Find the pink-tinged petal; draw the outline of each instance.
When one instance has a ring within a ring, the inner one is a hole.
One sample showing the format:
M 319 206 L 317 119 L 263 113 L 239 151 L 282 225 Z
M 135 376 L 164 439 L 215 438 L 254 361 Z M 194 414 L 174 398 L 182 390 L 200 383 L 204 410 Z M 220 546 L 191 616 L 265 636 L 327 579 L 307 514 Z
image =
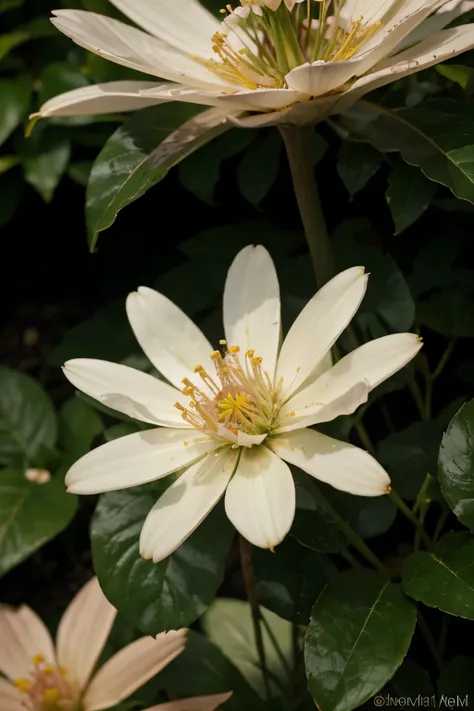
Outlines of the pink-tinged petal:
M 195 697 L 162 703 L 147 709 L 144 711 L 215 711 L 223 704 L 231 698 L 232 692 L 208 696 Z
M 164 668 L 184 650 L 186 643 L 186 629 L 159 634 L 155 639 L 151 637 L 144 637 L 130 644 L 113 656 L 97 673 L 92 680 L 84 696 L 85 711 L 102 711 L 122 702 Z
M 58 664 L 66 669 L 80 689 L 85 688 L 95 665 L 103 649 L 116 616 L 116 610 L 108 601 L 102 591 L 95 576 L 82 588 L 69 605 L 63 615 L 58 629 L 57 640 L 57 656 Z
M 24 695 L 11 683 L 1 678 L 0 679 L 0 707 L 1 711 L 26 711 L 22 699 Z
M 38 655 L 42 655 L 47 663 L 55 664 L 55 653 L 52 639 L 46 627 L 40 618 L 28 606 L 23 606 L 16 610 L 11 610 L 4 608 L 0 610 L 0 672 L 12 680 L 28 677 L 33 667 L 33 658 Z

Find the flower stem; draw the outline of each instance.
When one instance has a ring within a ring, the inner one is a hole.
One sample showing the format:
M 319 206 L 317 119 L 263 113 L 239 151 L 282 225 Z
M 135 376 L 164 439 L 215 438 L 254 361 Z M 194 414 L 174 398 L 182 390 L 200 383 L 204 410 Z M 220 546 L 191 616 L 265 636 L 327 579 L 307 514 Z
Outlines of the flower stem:
M 268 671 L 266 664 L 266 656 L 263 641 L 263 637 L 261 623 L 261 615 L 254 583 L 254 578 L 252 564 L 252 545 L 243 536 L 239 536 L 241 566 L 245 589 L 247 598 L 250 606 L 256 645 L 266 693 L 267 699 L 270 700 L 271 696 Z
M 317 281 L 320 288 L 335 275 L 329 237 L 321 204 L 311 159 L 311 144 L 314 128 L 305 126 L 288 126 L 279 128 L 284 141 L 292 175 L 293 184 Z
M 438 669 L 440 669 L 442 661 L 440 655 L 438 647 L 429 627 L 420 609 L 418 607 L 417 618 L 417 623 L 421 633 L 424 638 L 425 642 L 431 653 L 437 665 Z
M 431 548 L 431 541 L 424 529 L 423 523 L 404 501 L 396 491 L 392 489 L 389 496 L 393 502 L 397 507 L 405 516 L 408 519 L 413 523 L 417 530 L 419 537 L 422 538 L 429 549 Z

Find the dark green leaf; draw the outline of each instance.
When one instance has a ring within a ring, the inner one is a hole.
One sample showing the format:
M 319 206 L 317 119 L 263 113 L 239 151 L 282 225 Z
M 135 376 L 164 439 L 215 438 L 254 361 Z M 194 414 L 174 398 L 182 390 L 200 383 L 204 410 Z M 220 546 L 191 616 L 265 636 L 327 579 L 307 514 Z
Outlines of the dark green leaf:
M 82 400 L 77 397 L 73 397 L 64 404 L 59 413 L 59 446 L 63 449 L 75 459 L 88 452 L 91 447 L 93 441 L 103 430 L 103 423 L 96 411 Z
M 54 478 L 43 484 L 31 483 L 25 477 L 23 470 L 7 469 L 0 472 L 0 576 L 20 563 L 45 543 L 53 538 L 69 524 L 76 510 L 77 498 L 66 493 L 63 478 Z
M 29 23 L 21 26 L 9 33 L 0 35 L 0 61 L 2 61 L 13 49 L 27 41 L 43 37 L 47 37 L 55 34 L 55 29 L 51 24 L 47 18 L 39 17 Z
M 458 708 L 462 707 L 469 708 L 469 699 L 474 699 L 474 659 L 463 656 L 457 656 L 443 664 L 438 682 L 438 692 L 440 696 L 449 697 L 459 699 L 455 707 Z
M 372 538 L 383 534 L 391 527 L 396 515 L 396 508 L 392 501 L 386 496 L 374 497 L 365 497 L 355 496 L 337 490 L 327 485 L 318 484 L 324 495 L 342 518 L 348 522 L 362 538 Z
M 363 189 L 372 177 L 376 174 L 380 167 L 383 159 L 382 154 L 371 146 L 367 144 L 352 142 L 347 141 L 343 143 L 338 153 L 337 166 L 337 172 L 352 199 L 356 193 Z
M 105 430 L 104 435 L 106 441 L 109 442 L 127 435 L 136 433 L 142 430 L 139 424 L 132 421 L 128 422 L 122 422 L 112 426 Z
M 99 233 L 112 225 L 119 211 L 140 197 L 155 184 L 162 180 L 171 168 L 200 147 L 229 128 L 220 113 L 213 109 L 203 112 L 203 108 L 189 104 L 168 103 L 138 112 L 124 123 L 112 136 L 102 150 L 93 166 L 88 187 L 86 211 L 89 233 L 90 248 L 94 249 Z
M 0 13 L 2 13 L 12 9 L 15 9 L 20 7 L 24 4 L 25 0 L 0 0 Z
M 451 422 L 443 438 L 439 454 L 439 479 L 442 492 L 451 509 L 462 523 L 474 531 L 474 399 L 460 409 Z
M 89 179 L 92 167 L 93 161 L 85 160 L 83 161 L 77 161 L 70 164 L 67 171 L 68 176 L 75 182 L 82 187 L 86 187 Z
M 469 66 L 443 63 L 436 66 L 438 73 L 462 87 L 466 93 L 471 93 L 474 85 L 474 68 Z
M 42 449 L 52 449 L 56 443 L 57 428 L 56 417 L 53 406 L 48 395 L 34 379 L 20 372 L 4 367 L 0 367 L 0 465 L 11 467 L 38 466 L 43 465 L 38 460 L 42 455 Z
M 447 338 L 474 337 L 474 295 L 459 291 L 451 291 L 433 295 L 418 304 L 417 314 L 421 323 Z
M 278 174 L 280 156 L 282 145 L 279 133 L 274 128 L 265 133 L 259 132 L 256 140 L 245 153 L 238 167 L 237 178 L 240 194 L 249 202 L 254 205 L 258 205 L 266 196 L 275 182 Z
M 305 636 L 305 658 L 309 689 L 318 707 L 328 711 L 350 711 L 365 702 L 380 690 L 391 678 L 402 662 L 408 650 L 415 627 L 416 609 L 405 597 L 399 585 L 385 581 L 374 572 L 353 570 L 342 573 L 329 583 L 314 605 L 310 623 Z
M 396 230 L 395 234 L 400 234 L 417 220 L 428 208 L 434 198 L 437 191 L 436 184 L 425 178 L 423 174 L 419 169 L 406 165 L 400 165 L 393 170 L 389 177 L 389 187 L 386 194 L 387 202 L 389 206 Z
M 299 470 L 295 473 L 296 489 L 296 510 L 295 519 L 290 533 L 301 545 L 318 552 L 334 553 L 339 551 L 344 544 L 344 539 L 340 536 L 337 520 L 326 505 L 324 500 L 321 496 L 318 488 L 305 472 Z
M 214 598 L 223 578 L 225 561 L 234 532 L 221 507 L 217 507 L 192 535 L 175 553 L 157 565 L 140 557 L 138 544 L 140 532 L 145 519 L 166 484 L 158 481 L 158 485 L 105 494 L 101 497 L 92 522 L 91 535 L 94 567 L 102 587 L 108 598 L 123 616 L 146 633 L 153 634 L 172 628 L 177 629 L 192 624 L 205 610 Z
M 428 673 L 425 669 L 412 659 L 406 658 L 402 665 L 398 670 L 390 682 L 390 686 L 393 692 L 399 697 L 410 697 L 414 698 L 420 696 L 434 696 L 435 692 Z
M 6 176 L 0 176 L 0 193 L 2 197 L 0 201 L 0 228 L 8 223 L 15 213 L 20 201 L 24 187 L 24 183 L 20 171 L 14 171 Z
M 0 103 L 0 145 L 4 143 L 16 128 L 20 125 L 27 115 L 29 107 L 31 94 L 31 80 L 27 77 L 20 77 L 12 80 L 4 79 L 0 80 L 0 95 L 2 99 Z
M 438 608 L 447 613 L 474 620 L 474 538 L 467 532 L 447 533 L 439 542 L 434 552 L 420 552 L 412 554 L 406 561 L 402 571 L 402 581 L 405 592 L 412 597 L 426 605 Z
M 47 65 L 43 70 L 40 77 L 41 87 L 38 99 L 40 105 L 53 97 L 71 90 L 80 88 L 86 86 L 90 83 L 87 77 L 76 68 L 68 62 L 54 62 Z
M 55 190 L 68 165 L 71 151 L 69 140 L 62 134 L 50 129 L 43 132 L 36 132 L 24 145 L 23 167 L 26 181 L 32 185 L 47 203 L 51 201 Z

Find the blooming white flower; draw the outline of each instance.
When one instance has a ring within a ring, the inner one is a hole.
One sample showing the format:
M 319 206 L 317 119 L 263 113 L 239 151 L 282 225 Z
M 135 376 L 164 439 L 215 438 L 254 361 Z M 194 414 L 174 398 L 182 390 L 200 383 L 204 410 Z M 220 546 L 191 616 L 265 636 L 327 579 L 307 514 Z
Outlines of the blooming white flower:
M 106 642 L 117 612 L 101 592 L 97 579 L 93 578 L 79 592 L 67 608 L 60 622 L 55 645 L 44 623 L 29 607 L 23 606 L 16 610 L 0 609 L 0 671 L 7 679 L 0 678 L 0 711 L 100 711 L 115 706 L 124 700 L 177 657 L 185 649 L 187 629 L 159 634 L 156 638 L 144 637 L 125 647 L 103 665 L 91 680 L 91 675 Z M 215 695 L 160 704 L 147 711 L 212 711 L 229 698 L 230 694 Z
M 144 353 L 171 384 L 123 365 L 92 359 L 71 360 L 64 365 L 65 376 L 79 389 L 115 410 L 159 427 L 117 439 L 90 452 L 73 465 L 65 479 L 71 493 L 93 494 L 140 485 L 186 469 L 159 499 L 145 521 L 140 540 L 141 555 L 157 562 L 171 554 L 199 525 L 225 493 L 226 514 L 240 533 L 257 547 L 272 548 L 281 542 L 291 527 L 295 512 L 295 488 L 288 462 L 340 490 L 363 496 L 378 496 L 389 492 L 389 476 L 373 457 L 361 449 L 319 433 L 310 427 L 352 412 L 367 399 L 369 391 L 412 360 L 422 345 L 416 334 L 394 334 L 365 344 L 330 368 L 330 349 L 357 311 L 366 290 L 367 276 L 362 267 L 353 267 L 337 275 L 318 292 L 298 316 L 280 349 L 280 303 L 278 279 L 272 259 L 263 246 L 248 246 L 238 254 L 229 271 L 224 292 L 224 324 L 226 341 L 221 341 L 221 350 L 214 350 L 199 328 L 172 302 L 152 289 L 141 287 L 127 298 L 127 315 Z
M 166 80 L 167 83 L 132 81 L 111 82 L 77 89 L 54 98 L 44 104 L 37 116 L 95 114 L 134 110 L 166 101 L 181 101 L 219 107 L 239 125 L 252 126 L 280 123 L 293 124 L 315 123 L 346 109 L 367 92 L 464 52 L 474 46 L 474 24 L 445 29 L 449 23 L 474 5 L 464 0 L 323 0 L 303 3 L 292 0 L 244 0 L 235 8 L 229 7 L 221 24 L 195 0 L 110 0 L 117 8 L 146 32 L 113 19 L 86 11 L 56 10 L 52 20 L 56 27 L 80 45 L 114 62 Z

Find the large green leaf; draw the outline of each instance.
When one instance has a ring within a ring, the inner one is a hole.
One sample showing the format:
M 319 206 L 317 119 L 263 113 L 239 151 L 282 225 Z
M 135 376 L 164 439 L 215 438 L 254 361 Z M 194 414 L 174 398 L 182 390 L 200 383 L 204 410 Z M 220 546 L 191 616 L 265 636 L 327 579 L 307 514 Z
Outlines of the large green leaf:
M 203 613 L 214 598 L 223 578 L 226 557 L 233 535 L 233 529 L 219 505 L 183 545 L 167 559 L 157 564 L 142 559 L 139 554 L 139 536 L 144 520 L 167 483 L 162 481 L 155 485 L 104 494 L 99 501 L 92 523 L 91 532 L 92 548 L 95 570 L 105 594 L 125 618 L 145 632 L 154 635 L 161 631 L 180 628 L 191 624 Z
M 4 143 L 14 130 L 19 126 L 26 116 L 28 111 L 31 94 L 31 80 L 27 77 L 19 77 L 15 79 L 4 79 L 0 80 L 0 95 L 2 98 L 0 104 L 0 145 Z
M 315 603 L 305 639 L 305 651 L 306 669 L 310 691 L 318 707 L 327 711 L 350 711 L 363 703 L 379 691 L 392 677 L 407 653 L 415 627 L 416 615 L 415 607 L 406 599 L 399 585 L 387 581 L 371 571 L 353 571 L 343 572 L 331 581 Z
M 393 170 L 389 177 L 389 186 L 386 197 L 396 229 L 395 234 L 400 234 L 417 220 L 427 209 L 434 198 L 438 187 L 431 181 L 426 179 L 422 172 L 418 169 L 407 165 L 400 165 Z
M 25 178 L 43 198 L 47 203 L 52 200 L 55 190 L 66 170 L 71 154 L 71 148 L 69 139 L 57 129 L 46 128 L 42 131 L 36 131 L 30 139 L 24 143 L 22 160 L 24 169 Z
M 469 338 L 474 337 L 474 295 L 463 291 L 457 290 L 448 292 L 434 294 L 427 299 L 419 303 L 417 309 L 417 314 L 420 322 L 434 331 L 448 338 Z
M 439 454 L 439 479 L 442 492 L 450 507 L 461 522 L 470 528 L 474 533 L 474 399 L 460 409 L 451 422 L 443 438 Z
M 57 426 L 55 411 L 48 395 L 34 379 L 20 372 L 12 370 L 6 367 L 0 367 L 0 465 L 11 467 L 43 466 L 45 453 L 53 448 L 56 442 Z
M 266 196 L 275 182 L 278 175 L 282 142 L 278 132 L 271 128 L 267 133 L 259 131 L 256 140 L 245 153 L 238 167 L 237 174 L 237 180 L 240 193 L 247 201 L 254 205 L 258 205 Z
M 356 193 L 363 189 L 372 177 L 376 174 L 380 167 L 383 159 L 382 154 L 367 144 L 346 141 L 342 145 L 339 151 L 337 161 L 337 171 L 352 200 Z
M 412 554 L 406 561 L 402 571 L 403 588 L 407 594 L 426 605 L 438 608 L 450 614 L 474 620 L 474 538 L 467 532 L 447 533 L 439 542 L 434 552 L 420 552 Z
M 67 494 L 62 475 L 43 484 L 32 483 L 26 479 L 24 471 L 19 469 L 5 469 L 0 472 L 0 576 L 20 563 L 45 543 L 53 538 L 69 524 L 77 508 L 77 497 Z
M 95 437 L 103 431 L 104 427 L 101 418 L 94 409 L 83 400 L 77 397 L 73 397 L 64 404 L 59 413 L 59 433 L 58 442 L 60 447 L 66 451 L 68 455 L 71 455 L 73 460 L 88 452 Z
M 457 702 L 456 708 L 469 708 L 469 698 L 474 699 L 474 659 L 463 656 L 456 656 L 443 665 L 438 681 L 438 691 L 440 696 L 462 699 L 463 703 Z
M 55 29 L 51 24 L 46 17 L 39 17 L 28 23 L 23 25 L 8 33 L 0 35 L 0 62 L 15 48 L 27 41 L 38 38 L 47 37 L 55 34 Z
M 119 211 L 140 197 L 155 184 L 162 180 L 171 168 L 207 142 L 230 128 L 220 112 L 214 109 L 202 112 L 204 108 L 189 104 L 177 104 L 172 102 L 138 112 L 125 122 L 112 136 L 102 150 L 93 166 L 87 192 L 86 212 L 90 247 L 94 249 L 99 233 L 112 225 Z

